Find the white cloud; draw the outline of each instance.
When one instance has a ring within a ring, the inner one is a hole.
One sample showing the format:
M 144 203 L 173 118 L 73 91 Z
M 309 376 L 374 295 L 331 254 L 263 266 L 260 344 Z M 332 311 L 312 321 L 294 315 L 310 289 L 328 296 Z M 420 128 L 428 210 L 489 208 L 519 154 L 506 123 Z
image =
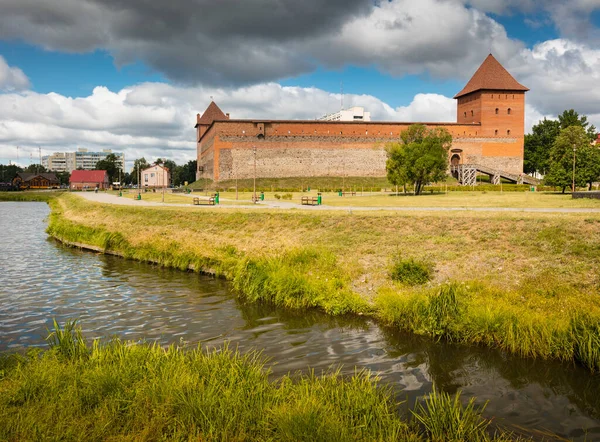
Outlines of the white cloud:
M 232 118 L 313 119 L 340 109 L 340 95 L 315 88 L 283 87 L 275 82 L 234 89 L 220 89 L 197 87 L 178 87 L 162 83 L 145 83 L 113 92 L 104 87 L 96 87 L 90 97 L 70 98 L 55 93 L 43 94 L 31 92 L 0 94 L 0 162 L 16 161 L 16 146 L 20 146 L 20 163 L 27 165 L 31 154 L 37 162 L 39 145 L 44 155 L 56 151 L 71 151 L 79 147 L 98 150 L 109 148 L 124 153 L 129 167 L 135 158 L 143 156 L 149 159 L 168 157 L 181 164 L 195 158 L 195 115 L 206 108 L 212 95 L 223 111 L 231 113 Z M 434 94 L 418 94 L 409 105 L 395 109 L 372 95 L 344 95 L 344 106 L 364 106 L 375 120 L 400 121 L 455 121 L 454 99 Z
M 13 67 L 9 66 L 5 59 L 0 54 L 0 91 L 4 90 L 5 91 L 22 90 L 27 89 L 30 85 L 29 80 L 22 70 L 17 67 Z

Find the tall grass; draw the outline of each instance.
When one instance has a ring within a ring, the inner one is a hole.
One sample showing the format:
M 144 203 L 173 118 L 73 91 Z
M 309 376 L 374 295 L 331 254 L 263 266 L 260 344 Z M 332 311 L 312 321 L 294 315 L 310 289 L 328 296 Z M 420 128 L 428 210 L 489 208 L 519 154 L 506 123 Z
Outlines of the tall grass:
M 462 404 L 459 392 L 452 396 L 446 392 L 438 391 L 434 386 L 433 391 L 425 399 L 425 404 L 418 402 L 412 412 L 413 416 L 424 428 L 429 440 L 434 441 L 462 441 L 467 442 L 485 440 L 488 434 L 488 427 L 492 422 L 482 417 L 487 403 L 479 407 L 475 406 L 475 399 L 471 398 L 466 405 Z
M 116 207 L 87 203 L 71 194 L 49 202 L 52 208 L 48 231 L 53 237 L 72 243 L 82 243 L 129 258 L 187 270 L 204 271 L 223 276 L 230 280 L 239 297 L 249 302 L 266 302 L 292 309 L 318 308 L 331 314 L 369 314 L 384 323 L 436 339 L 496 347 L 518 355 L 579 362 L 594 371 L 600 371 L 600 302 L 589 287 L 596 287 L 588 266 L 600 262 L 600 249 L 595 220 L 584 218 L 555 219 L 545 218 L 477 218 L 486 228 L 459 219 L 411 217 L 415 227 L 390 215 L 359 216 L 261 212 L 207 212 Z M 392 251 L 412 246 L 408 253 L 417 257 L 407 263 L 400 261 L 398 274 L 412 276 L 435 262 L 436 272 L 429 273 L 430 281 L 427 285 L 394 284 L 387 264 Z M 521 263 L 505 275 L 462 255 L 479 257 L 489 248 L 494 252 L 492 258 L 510 267 L 516 259 Z M 442 283 L 436 273 L 447 271 L 455 260 L 466 266 L 469 279 L 462 282 Z M 567 267 L 547 259 L 556 253 L 569 263 Z M 404 233 L 416 230 L 411 239 L 397 233 L 401 228 Z M 429 246 L 425 245 L 431 231 L 438 232 Z M 529 255 L 543 256 L 544 260 L 526 261 Z M 539 271 L 531 263 L 546 266 Z M 514 278 L 520 283 L 509 286 Z M 487 277 L 475 273 L 488 272 Z
M 34 202 L 47 202 L 57 197 L 64 192 L 60 191 L 47 191 L 43 192 L 29 191 L 14 191 L 10 192 L 0 192 L 0 201 L 11 201 Z
M 456 422 L 447 418 L 462 409 L 458 401 L 428 402 L 428 408 L 417 408 L 413 413 L 420 425 L 409 424 L 401 418 L 391 389 L 378 385 L 377 379 L 364 370 L 343 378 L 338 370 L 321 374 L 287 375 L 277 380 L 269 380 L 270 373 L 261 354 L 254 352 L 243 354 L 229 348 L 184 350 L 174 346 L 163 348 L 156 344 L 134 344 L 116 339 L 104 344 L 94 343 L 83 352 L 81 331 L 71 322 L 61 330 L 57 323 L 49 341 L 54 344 L 48 351 L 0 357 L 0 440 L 16 441 L 35 440 L 79 440 L 94 441 L 117 440 L 288 441 L 427 441 L 437 431 L 451 429 L 457 435 L 472 435 L 474 441 L 493 440 L 481 429 L 483 425 L 471 400 Z

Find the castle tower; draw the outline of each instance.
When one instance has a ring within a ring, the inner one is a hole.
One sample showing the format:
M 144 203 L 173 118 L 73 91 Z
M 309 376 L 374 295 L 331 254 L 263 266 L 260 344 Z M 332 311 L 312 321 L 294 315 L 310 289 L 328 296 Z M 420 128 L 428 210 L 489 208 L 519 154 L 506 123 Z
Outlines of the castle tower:
M 505 68 L 490 54 L 481 65 L 467 84 L 454 98 L 457 99 L 457 122 L 462 124 L 475 123 L 481 124 L 480 136 L 495 138 L 514 138 L 522 140 L 524 136 L 525 94 L 529 89 L 517 82 Z
M 196 180 L 207 176 L 211 176 L 215 173 L 211 166 L 214 164 L 214 158 L 209 156 L 211 155 L 206 152 L 202 152 L 200 140 L 209 129 L 214 121 L 224 121 L 229 120 L 229 114 L 224 114 L 214 101 L 212 101 L 202 115 L 197 114 L 197 119 L 195 127 L 197 131 L 197 163 Z

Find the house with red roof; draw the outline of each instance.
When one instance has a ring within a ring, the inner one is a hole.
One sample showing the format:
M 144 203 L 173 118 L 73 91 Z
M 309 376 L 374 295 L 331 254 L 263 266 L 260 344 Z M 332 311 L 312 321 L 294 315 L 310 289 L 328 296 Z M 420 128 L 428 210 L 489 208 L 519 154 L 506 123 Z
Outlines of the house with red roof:
M 97 188 L 101 190 L 108 189 L 110 185 L 107 170 L 73 170 L 69 181 L 71 190 L 86 190 L 90 189 L 93 190 Z

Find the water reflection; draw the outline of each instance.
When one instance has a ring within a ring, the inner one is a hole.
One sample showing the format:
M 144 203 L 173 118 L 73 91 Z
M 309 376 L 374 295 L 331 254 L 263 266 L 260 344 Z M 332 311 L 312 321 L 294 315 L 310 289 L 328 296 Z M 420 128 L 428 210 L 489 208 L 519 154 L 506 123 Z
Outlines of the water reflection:
M 488 400 L 487 414 L 507 425 L 550 430 L 563 436 L 584 440 L 583 428 L 587 430 L 587 440 L 600 439 L 600 381 L 583 368 L 560 363 L 518 358 L 493 350 L 440 343 L 374 324 L 371 320 L 359 317 L 330 317 L 315 311 L 298 312 L 276 309 L 269 305 L 241 303 L 232 296 L 226 282 L 194 274 L 164 269 L 136 262 L 63 247 L 45 236 L 43 219 L 49 211 L 45 204 L 29 203 L 0 203 L 0 271 L 0 350 L 42 345 L 51 319 L 79 318 L 88 338 L 105 338 L 115 335 L 128 339 L 206 346 L 219 346 L 227 342 L 243 351 L 259 349 L 269 358 L 274 376 L 311 367 L 319 371 L 342 365 L 343 373 L 352 374 L 356 368 L 366 368 L 376 373 L 410 403 L 430 391 L 434 383 L 440 388 L 451 393 L 462 388 L 465 397 L 476 396 L 481 404 Z

